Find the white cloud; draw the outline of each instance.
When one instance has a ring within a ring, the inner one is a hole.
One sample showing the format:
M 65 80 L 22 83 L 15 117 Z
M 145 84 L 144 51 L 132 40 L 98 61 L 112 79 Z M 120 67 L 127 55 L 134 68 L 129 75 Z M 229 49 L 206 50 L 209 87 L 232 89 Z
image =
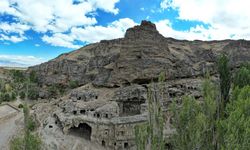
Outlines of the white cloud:
M 10 7 L 10 5 L 11 5 L 9 0 L 1 0 L 0 3 L 0 14 L 5 14 L 3 13 L 13 15 L 19 15 L 18 11 L 14 8 Z
M 250 33 L 250 15 L 249 11 L 248 2 L 244 0 L 190 0 L 186 1 L 182 0 L 163 0 L 161 3 L 161 8 L 164 9 L 172 8 L 178 11 L 179 15 L 178 19 L 184 20 L 195 21 L 200 21 L 206 23 L 210 25 L 209 29 L 203 29 L 200 31 L 207 35 L 210 34 L 211 39 L 221 39 L 230 38 L 230 36 L 235 34 L 234 38 L 241 38 L 250 39 L 250 35 L 245 33 Z
M 41 63 L 45 61 L 43 58 L 39 58 L 34 56 L 30 56 L 14 55 L 0 55 L 0 66 L 18 67 L 25 67 L 33 65 L 36 65 Z
M 182 31 L 174 30 L 170 21 L 166 19 L 167 20 L 161 20 L 157 22 L 155 22 L 157 29 L 163 36 L 168 37 L 172 37 L 177 39 L 188 40 L 214 40 L 214 39 L 218 40 L 222 40 L 231 36 L 230 33 L 229 34 L 227 30 L 219 30 L 211 27 L 207 28 L 201 25 L 198 25 L 189 29 L 190 30 Z
M 54 46 L 58 46 L 70 48 L 74 48 L 75 49 L 80 47 L 80 45 L 75 45 L 73 44 L 74 40 L 71 36 L 65 34 L 59 33 L 58 33 L 54 34 L 55 35 L 49 37 L 49 36 L 46 35 L 42 37 L 42 40 L 45 42 Z
M 45 0 L 41 1 L 33 0 L 5 0 L 0 5 L 4 8 L 0 12 L 10 14 L 15 16 L 23 22 L 30 24 L 35 31 L 42 32 L 52 31 L 53 32 L 63 32 L 68 30 L 73 27 L 78 26 L 83 26 L 96 24 L 97 22 L 95 18 L 87 15 L 97 10 L 98 9 L 115 14 L 116 14 L 120 11 L 114 6 L 120 0 L 87 0 L 77 1 L 80 3 L 75 4 L 73 0 Z M 13 11 L 17 12 L 19 13 L 10 13 Z M 11 6 L 15 5 L 15 7 Z
M 103 10 L 107 12 L 110 12 L 114 14 L 118 14 L 119 10 L 120 9 L 115 8 L 115 4 L 119 2 L 121 0 L 88 0 L 88 2 L 89 2 L 95 7 L 93 8 L 98 8 Z
M 12 15 L 17 22 L 18 23 L 7 23 L 9 22 L 1 23 L 0 26 L 1 40 L 8 40 L 18 42 L 22 41 L 28 38 L 24 37 L 24 32 L 30 29 L 43 34 L 43 38 L 49 43 L 56 43 L 51 39 L 59 38 L 57 32 L 62 34 L 69 31 L 73 28 L 92 26 L 96 24 L 97 20 L 95 19 L 96 11 L 99 9 L 104 11 L 115 15 L 118 14 L 119 10 L 115 5 L 120 1 L 118 0 L 44 0 L 40 1 L 34 0 L 0 0 L 0 15 L 6 15 L 4 14 Z M 64 38 L 59 43 L 59 39 L 56 40 L 58 43 L 53 45 L 68 45 L 66 46 L 74 48 L 75 46 L 66 42 L 72 42 Z M 53 37 L 48 37 L 47 34 L 48 31 L 54 34 Z M 13 36 L 7 35 L 10 33 L 17 33 L 19 36 Z
M 25 25 L 26 24 L 17 23 L 13 23 L 9 24 L 5 22 L 1 22 L 3 23 L 0 23 L 0 41 L 10 41 L 14 43 L 20 42 L 26 40 L 27 38 L 26 36 L 25 38 L 24 32 L 28 30 L 29 30 L 29 26 Z
M 8 35 L 0 34 L 0 41 L 4 41 L 2 42 L 5 43 L 5 41 L 10 41 L 14 43 L 17 43 L 23 41 L 27 39 L 25 36 L 19 35 Z
M 2 32 L 9 33 L 17 33 L 23 35 L 21 34 L 25 34 L 23 33 L 31 28 L 28 26 L 29 25 L 18 23 L 12 23 L 10 24 L 6 22 L 2 22 L 1 24 L 0 22 L 0 29 Z
M 120 38 L 124 36 L 124 34 L 128 28 L 132 27 L 137 24 L 132 20 L 128 18 L 123 18 L 113 22 L 106 27 L 100 26 L 91 26 L 84 28 L 72 28 L 72 36 L 76 39 L 80 40 L 81 41 L 85 41 L 89 43 L 97 42 L 101 40 L 107 40 L 111 39 Z
M 74 27 L 72 28 L 70 33 L 68 34 L 57 33 L 52 35 L 51 37 L 47 36 L 45 36 L 41 39 L 46 42 L 50 44 L 55 46 L 59 46 L 71 48 L 78 48 L 81 46 L 72 44 L 77 41 L 80 41 L 90 43 L 97 42 L 101 40 L 105 40 L 119 38 L 123 37 L 125 32 L 129 27 L 132 27 L 137 24 L 132 20 L 128 18 L 124 18 L 118 20 L 111 23 L 107 26 L 88 26 L 84 28 L 80 27 Z
M 35 47 L 40 47 L 40 44 L 35 44 Z

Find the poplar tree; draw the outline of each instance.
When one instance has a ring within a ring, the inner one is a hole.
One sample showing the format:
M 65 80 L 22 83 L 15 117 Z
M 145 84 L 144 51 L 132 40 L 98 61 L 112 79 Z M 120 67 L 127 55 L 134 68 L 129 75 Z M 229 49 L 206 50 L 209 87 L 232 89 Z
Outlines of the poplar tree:
M 221 98 L 219 102 L 220 106 L 218 111 L 219 115 L 219 117 L 224 117 L 225 113 L 224 111 L 227 103 L 229 102 L 229 93 L 231 85 L 231 75 L 230 71 L 229 60 L 227 56 L 223 54 L 221 56 L 220 54 L 218 61 L 218 65 L 217 63 L 219 76 Z
M 136 126 L 135 128 L 135 132 L 137 149 L 140 150 L 146 150 L 144 149 L 153 150 L 163 150 L 164 148 L 164 144 L 163 131 L 164 121 L 162 108 L 163 96 L 163 83 L 165 79 L 163 74 L 161 72 L 159 79 L 159 83 L 161 84 L 157 85 L 156 83 L 151 83 L 151 84 L 148 89 L 147 97 L 148 111 L 148 122 L 141 125 Z
M 244 86 L 243 88 L 239 89 L 240 88 L 234 90 L 238 90 L 233 92 L 234 94 L 233 98 L 227 106 L 226 110 L 228 117 L 225 119 L 220 121 L 221 128 L 223 129 L 223 142 L 221 148 L 221 149 L 226 150 L 230 149 L 239 150 L 249 150 L 250 148 L 250 86 Z
M 233 82 L 234 86 L 234 88 L 239 87 L 239 88 L 243 88 L 245 86 L 250 85 L 250 64 L 245 64 L 247 65 L 242 65 L 240 69 L 235 73 Z
M 213 131 L 215 131 L 216 121 L 215 119 L 216 115 L 216 103 L 217 91 L 215 85 L 211 83 L 207 78 L 203 85 L 203 94 L 204 100 L 203 102 L 199 102 L 192 97 L 188 96 L 183 98 L 183 102 L 180 106 L 175 103 L 177 102 L 172 102 L 170 109 L 173 116 L 173 126 L 176 131 L 172 138 L 172 144 L 175 149 L 181 150 L 185 150 L 189 149 L 190 150 L 195 149 L 200 150 L 211 150 L 215 149 L 216 145 L 216 141 L 215 141 L 217 134 Z

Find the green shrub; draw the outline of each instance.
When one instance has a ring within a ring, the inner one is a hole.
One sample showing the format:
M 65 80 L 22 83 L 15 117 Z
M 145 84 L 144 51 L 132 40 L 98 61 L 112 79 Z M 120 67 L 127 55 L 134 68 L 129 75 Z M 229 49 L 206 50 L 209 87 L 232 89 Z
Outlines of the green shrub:
M 242 66 L 236 73 L 234 77 L 233 84 L 234 82 L 234 87 L 238 86 L 239 88 L 243 88 L 245 86 L 250 85 L 250 66 L 249 68 L 250 64 L 249 66 Z
M 26 103 L 23 107 L 24 119 L 24 127 L 25 125 L 24 131 L 25 131 L 23 136 L 21 136 L 17 137 L 12 140 L 11 139 L 10 146 L 10 150 L 41 150 L 42 148 L 42 142 L 40 138 L 37 134 L 32 134 L 31 131 L 34 131 L 35 127 L 35 124 L 32 118 L 29 113 L 29 108 L 27 104 Z
M 39 95 L 38 89 L 36 88 L 29 88 L 27 96 L 30 100 L 34 100 L 38 99 Z
M 58 90 L 56 86 L 57 85 L 51 85 L 48 89 L 49 95 L 52 97 L 56 97 L 58 94 Z
M 24 143 L 23 145 L 24 141 L 24 138 L 20 137 L 15 137 L 17 138 L 12 139 L 10 143 L 10 150 L 24 150 Z
M 224 132 L 223 137 L 224 140 L 223 145 L 223 149 L 245 150 L 246 150 L 250 148 L 250 141 L 249 143 L 250 137 L 250 86 L 246 86 L 241 89 L 237 89 L 238 91 L 233 93 L 237 94 L 233 97 L 236 99 L 232 101 L 227 105 L 227 109 L 226 109 L 228 116 L 225 120 L 220 121 L 221 128 L 222 128 Z
M 32 119 L 34 118 L 30 116 L 27 123 L 27 127 L 30 131 L 34 131 L 36 129 L 37 125 L 34 119 Z
M 69 86 L 71 89 L 76 88 L 79 86 L 79 82 L 77 81 L 70 81 L 69 84 Z
M 11 99 L 12 101 L 16 100 L 16 94 L 17 93 L 13 92 L 11 94 Z
M 25 92 L 23 91 L 22 91 L 19 93 L 20 99 L 24 100 L 26 96 Z
M 23 104 L 19 104 L 18 107 L 19 108 L 23 108 Z
M 8 102 L 11 101 L 11 97 L 9 93 L 4 93 L 3 96 L 4 94 L 3 98 L 3 102 L 4 101 Z
M 23 72 L 19 70 L 12 70 L 11 72 L 13 80 L 14 80 L 14 82 L 20 83 L 21 81 L 21 83 L 25 81 L 25 76 Z
M 38 78 L 36 72 L 35 71 L 31 71 L 29 75 L 30 82 L 35 83 L 39 82 L 38 81 Z
M 40 138 L 37 134 L 33 134 L 29 133 L 26 137 L 17 137 L 12 140 L 11 139 L 10 146 L 10 150 L 41 150 L 42 148 L 42 142 Z

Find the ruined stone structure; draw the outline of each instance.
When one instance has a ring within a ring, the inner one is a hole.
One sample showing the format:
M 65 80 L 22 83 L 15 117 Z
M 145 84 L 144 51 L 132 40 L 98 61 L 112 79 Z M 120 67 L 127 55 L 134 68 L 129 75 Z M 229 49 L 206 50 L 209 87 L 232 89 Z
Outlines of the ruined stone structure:
M 156 81 L 162 71 L 165 74 L 166 80 L 164 84 L 164 101 L 162 101 L 162 106 L 165 113 L 165 124 L 164 134 L 166 138 L 172 133 L 171 126 L 171 119 L 168 113 L 168 106 L 175 97 L 178 102 L 183 95 L 189 95 L 193 96 L 198 100 L 202 100 L 201 89 L 205 73 L 208 72 L 215 80 L 217 79 L 216 64 L 216 59 L 219 54 L 224 53 L 229 56 L 232 69 L 237 68 L 243 62 L 250 60 L 250 42 L 243 40 L 234 41 L 230 40 L 218 41 L 194 41 L 178 40 L 163 37 L 156 29 L 155 25 L 147 21 L 142 21 L 141 25 L 128 29 L 124 38 L 106 41 L 88 45 L 78 50 L 62 55 L 55 59 L 37 66 L 32 67 L 27 71 L 37 71 L 41 87 L 46 91 L 46 87 L 52 84 L 57 84 L 67 86 L 70 81 L 77 81 L 80 86 L 72 91 L 52 106 L 56 110 L 51 114 L 54 120 L 48 119 L 44 121 L 43 127 L 47 129 L 51 129 L 55 126 L 63 130 L 64 134 L 70 134 L 81 137 L 99 144 L 108 149 L 115 149 L 119 150 L 128 149 L 134 149 L 135 141 L 134 126 L 142 123 L 147 120 L 147 92 L 150 82 Z M 42 93 L 47 93 L 43 91 L 40 96 L 47 97 Z
M 135 125 L 145 122 L 147 120 L 147 116 L 145 113 L 141 113 L 141 104 L 145 103 L 146 97 L 146 90 L 143 86 L 136 85 L 128 87 L 124 90 L 118 89 L 114 91 L 106 88 L 97 89 L 90 85 L 86 85 L 71 92 L 69 96 L 69 100 L 63 102 L 59 104 L 60 110 L 54 114 L 54 115 L 60 123 L 63 129 L 64 133 L 69 134 L 73 134 L 82 132 L 81 136 L 87 139 L 98 143 L 105 147 L 112 149 L 128 149 L 132 148 L 135 144 L 135 139 L 134 129 Z
M 107 149 L 114 149 L 118 150 L 127 149 L 135 149 L 135 136 L 134 127 L 139 124 L 144 123 L 147 119 L 147 106 L 146 102 L 147 98 L 147 89 L 150 84 L 133 84 L 128 86 L 117 88 L 95 87 L 91 84 L 86 85 L 74 90 L 67 96 L 62 99 L 58 104 L 59 109 L 53 113 L 56 122 L 62 129 L 65 134 L 72 134 L 100 144 Z M 164 85 L 165 91 L 165 98 L 163 104 L 165 115 L 165 130 L 164 132 L 166 137 L 172 133 L 172 129 L 170 127 L 170 117 L 168 116 L 167 105 L 175 98 L 179 98 L 185 94 L 193 95 L 198 101 L 201 97 L 200 89 L 202 80 L 198 79 L 181 79 L 179 80 L 170 82 Z M 52 125 L 53 123 L 48 125 Z

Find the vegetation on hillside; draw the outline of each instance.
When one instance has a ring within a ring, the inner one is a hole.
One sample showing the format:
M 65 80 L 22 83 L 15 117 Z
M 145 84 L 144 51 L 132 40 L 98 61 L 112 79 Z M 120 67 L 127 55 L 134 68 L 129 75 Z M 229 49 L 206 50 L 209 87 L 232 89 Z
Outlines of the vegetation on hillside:
M 220 77 L 220 84 L 217 85 L 208 79 L 204 82 L 203 89 L 203 95 L 204 101 L 200 103 L 191 97 L 184 98 L 183 103 L 179 108 L 174 102 L 170 108 L 173 114 L 173 125 L 177 132 L 172 137 L 172 144 L 174 149 L 186 150 L 187 149 L 214 150 L 241 149 L 245 150 L 250 149 L 250 112 L 249 114 L 250 106 L 250 90 L 249 73 L 250 69 L 243 65 L 235 74 L 234 78 L 231 76 L 228 57 L 227 59 L 225 55 L 219 58 L 218 70 Z M 231 88 L 231 83 L 233 83 L 233 88 Z M 220 90 L 220 93 L 216 92 Z
M 172 115 L 172 125 L 175 131 L 169 140 L 171 141 L 169 149 L 188 150 L 196 149 L 197 150 L 226 150 L 231 149 L 246 150 L 250 149 L 250 73 L 250 64 L 242 65 L 232 76 L 230 69 L 229 60 L 225 55 L 221 55 L 218 60 L 219 83 L 213 82 L 207 74 L 207 77 L 203 84 L 203 101 L 197 101 L 194 97 L 186 96 L 182 98 L 182 103 L 178 104 L 174 100 L 170 107 L 170 112 Z M 156 130 L 153 130 L 153 133 L 158 133 L 157 142 L 161 143 L 164 139 L 161 135 L 162 131 L 161 125 L 162 115 L 159 115 L 159 110 L 157 106 L 160 104 L 158 100 L 152 100 L 150 96 L 148 101 L 149 113 L 149 122 L 150 122 L 153 117 L 153 123 L 147 123 L 136 127 L 135 129 L 136 137 L 137 149 L 140 150 L 146 149 L 147 146 L 153 143 L 151 139 L 154 135 L 150 129 L 157 128 Z M 162 149 L 161 145 L 158 145 L 158 148 L 150 147 L 152 149 Z M 150 89 L 148 95 L 152 95 Z M 154 96 L 154 98 L 158 98 L 160 96 Z M 154 123 L 157 123 L 158 123 L 156 127 Z M 157 132 L 154 131 L 161 131 L 161 133 Z M 158 137 L 162 139 L 158 139 Z
M 0 77 L 0 103 L 3 102 L 7 102 L 15 100 L 19 98 L 22 100 L 28 99 L 29 100 L 37 100 L 39 97 L 39 93 L 41 90 L 41 86 L 38 81 L 38 77 L 35 71 L 26 72 L 23 70 L 6 70 L 6 79 L 1 79 Z M 69 85 L 55 84 L 48 85 L 42 89 L 42 94 L 45 94 L 41 97 L 50 98 L 57 98 L 57 97 L 62 95 L 69 89 L 73 89 L 79 87 L 79 82 L 77 81 L 69 81 Z
M 30 116 L 29 109 L 27 104 L 26 103 L 23 107 L 24 119 L 24 135 L 23 135 L 13 138 L 10 144 L 10 150 L 41 150 L 42 148 L 42 142 L 40 138 L 36 133 L 32 133 L 32 131 L 34 131 L 36 127 L 36 124 L 33 118 L 33 117 Z
M 31 72 L 31 73 L 27 75 L 24 71 L 18 70 L 9 70 L 7 73 L 7 78 L 3 80 L 4 79 L 0 79 L 0 103 L 5 101 L 7 102 L 15 100 L 19 97 L 23 100 L 26 99 L 34 100 L 38 98 L 38 88 L 37 77 L 35 72 Z

